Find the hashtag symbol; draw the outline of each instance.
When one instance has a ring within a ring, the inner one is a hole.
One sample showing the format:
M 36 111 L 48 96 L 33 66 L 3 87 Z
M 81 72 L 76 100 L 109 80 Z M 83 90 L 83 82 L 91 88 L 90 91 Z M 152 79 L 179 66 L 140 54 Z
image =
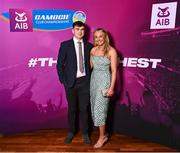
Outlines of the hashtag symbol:
M 31 67 L 35 67 L 37 64 L 38 59 L 36 58 L 31 58 L 29 61 L 28 66 Z

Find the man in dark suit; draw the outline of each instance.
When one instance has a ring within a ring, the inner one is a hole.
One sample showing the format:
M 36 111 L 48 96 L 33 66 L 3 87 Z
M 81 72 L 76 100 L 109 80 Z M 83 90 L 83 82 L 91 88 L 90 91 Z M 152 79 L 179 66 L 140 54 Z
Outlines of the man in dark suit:
M 68 103 L 68 117 L 69 131 L 67 136 L 64 141 L 65 144 L 70 144 L 76 132 L 76 116 L 78 108 L 80 112 L 80 122 L 81 120 L 83 139 L 85 144 L 90 144 L 91 142 L 88 133 L 89 128 L 88 117 L 89 112 L 88 112 L 90 93 L 90 58 L 90 51 L 93 46 L 93 45 L 83 39 L 85 32 L 85 25 L 82 21 L 77 21 L 73 23 L 73 27 L 72 31 L 73 35 L 74 35 L 72 39 L 62 42 L 60 47 L 59 52 L 57 63 L 57 70 L 60 82 L 63 83 L 64 87 L 65 87 L 66 95 Z

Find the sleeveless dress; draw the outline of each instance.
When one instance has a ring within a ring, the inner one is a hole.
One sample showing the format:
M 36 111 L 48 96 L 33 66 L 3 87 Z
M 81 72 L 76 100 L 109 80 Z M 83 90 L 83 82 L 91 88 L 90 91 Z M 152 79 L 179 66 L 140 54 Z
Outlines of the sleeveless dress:
M 92 58 L 93 68 L 91 76 L 90 87 L 90 93 L 91 111 L 92 117 L 94 124 L 94 126 L 100 126 L 105 125 L 107 116 L 108 107 L 109 99 L 108 97 L 104 97 L 101 91 L 110 87 L 111 80 L 110 69 L 110 61 L 107 57 L 101 56 L 91 56 Z

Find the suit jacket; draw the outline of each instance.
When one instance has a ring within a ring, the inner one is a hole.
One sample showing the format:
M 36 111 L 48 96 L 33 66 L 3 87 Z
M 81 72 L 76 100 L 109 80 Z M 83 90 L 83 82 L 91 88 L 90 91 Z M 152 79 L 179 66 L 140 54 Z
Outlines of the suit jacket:
M 57 69 L 58 74 L 60 82 L 64 84 L 65 87 L 69 87 L 69 88 L 73 86 L 75 82 L 77 70 L 77 61 L 75 48 L 73 39 L 71 39 L 66 41 L 65 41 L 61 43 L 59 50 L 58 58 L 56 67 Z M 92 49 L 93 45 L 90 43 L 84 40 L 83 39 L 84 45 L 84 54 L 86 75 L 89 80 L 90 80 L 90 50 Z

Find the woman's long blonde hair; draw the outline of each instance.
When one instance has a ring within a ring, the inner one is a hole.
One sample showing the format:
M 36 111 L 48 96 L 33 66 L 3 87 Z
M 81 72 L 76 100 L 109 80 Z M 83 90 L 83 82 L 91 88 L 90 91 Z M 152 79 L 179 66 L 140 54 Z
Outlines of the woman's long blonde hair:
M 93 42 L 94 46 L 98 46 L 97 45 L 95 41 L 95 33 L 99 31 L 102 31 L 104 34 L 105 39 L 104 52 L 104 56 L 108 54 L 110 47 L 110 43 L 109 39 L 108 32 L 103 29 L 104 28 L 98 28 L 94 31 L 93 36 L 94 37 Z

